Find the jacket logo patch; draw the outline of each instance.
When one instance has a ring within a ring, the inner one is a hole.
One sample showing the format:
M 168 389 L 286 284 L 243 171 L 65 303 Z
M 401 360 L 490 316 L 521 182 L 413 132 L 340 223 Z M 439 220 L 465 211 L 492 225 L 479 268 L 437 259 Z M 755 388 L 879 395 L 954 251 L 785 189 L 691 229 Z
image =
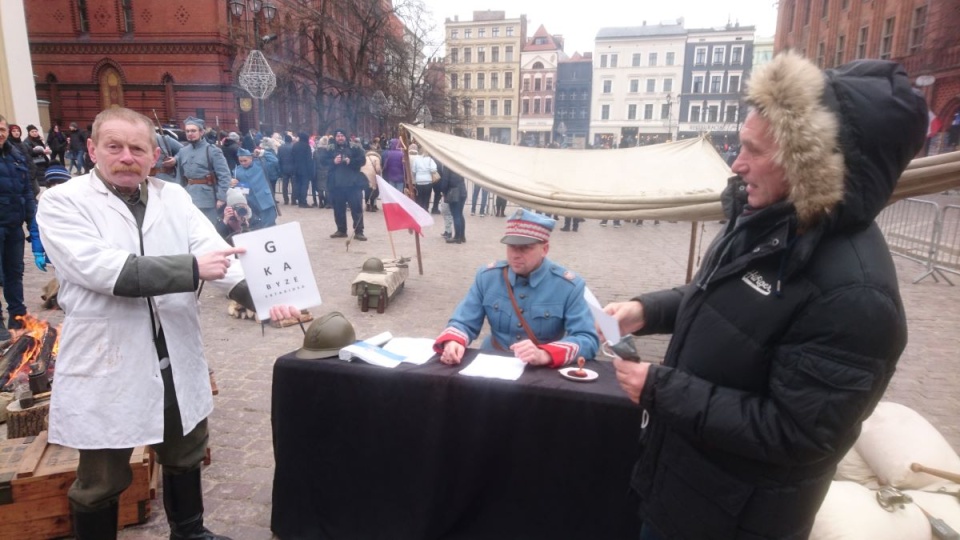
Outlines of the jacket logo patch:
M 742 276 L 742 281 L 758 292 L 766 296 L 770 294 L 772 290 L 772 285 L 766 282 L 761 274 L 756 271 L 751 271 Z

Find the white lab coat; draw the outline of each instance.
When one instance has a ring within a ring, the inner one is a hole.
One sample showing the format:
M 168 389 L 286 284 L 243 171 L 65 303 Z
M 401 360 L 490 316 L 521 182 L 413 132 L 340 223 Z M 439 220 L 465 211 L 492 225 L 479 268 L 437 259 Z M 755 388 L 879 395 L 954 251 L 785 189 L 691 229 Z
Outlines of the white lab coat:
M 77 449 L 128 448 L 163 441 L 163 387 L 146 298 L 130 298 L 113 296 L 114 285 L 130 254 L 140 254 L 140 243 L 135 218 L 124 202 L 111 193 L 94 174 L 85 175 L 48 190 L 40 200 L 37 217 L 43 243 L 60 282 L 59 302 L 65 314 L 56 367 L 49 423 L 49 441 Z M 162 325 L 168 347 L 184 433 L 188 433 L 213 410 L 211 391 L 200 331 L 198 303 L 194 291 L 155 296 L 155 313 Z M 147 207 L 143 225 L 144 252 L 146 256 L 201 254 L 229 247 L 180 185 L 149 178 Z M 239 264 L 232 264 L 225 279 L 208 283 L 227 292 L 244 278 Z

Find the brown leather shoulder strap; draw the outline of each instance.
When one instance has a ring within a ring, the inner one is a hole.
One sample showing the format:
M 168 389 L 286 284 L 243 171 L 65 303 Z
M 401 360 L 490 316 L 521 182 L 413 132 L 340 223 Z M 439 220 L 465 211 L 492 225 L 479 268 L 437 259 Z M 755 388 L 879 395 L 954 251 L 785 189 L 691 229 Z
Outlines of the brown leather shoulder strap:
M 521 323 L 522 326 L 528 337 L 535 345 L 539 347 L 540 343 L 530 328 L 521 311 L 518 305 L 511 285 L 509 281 L 508 272 L 508 266 L 503 266 L 503 276 L 505 284 L 507 290 L 514 310 Z

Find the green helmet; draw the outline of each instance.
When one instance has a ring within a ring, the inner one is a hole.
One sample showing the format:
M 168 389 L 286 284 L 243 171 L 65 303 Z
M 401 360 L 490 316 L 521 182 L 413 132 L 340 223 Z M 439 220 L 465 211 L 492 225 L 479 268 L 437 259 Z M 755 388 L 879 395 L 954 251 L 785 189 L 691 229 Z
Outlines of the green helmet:
M 382 260 L 378 258 L 368 258 L 364 263 L 362 267 L 362 271 L 366 273 L 384 273 L 385 271 L 384 265 Z
M 337 356 L 340 349 L 356 342 L 356 335 L 352 324 L 339 312 L 331 312 L 312 322 L 308 328 L 304 337 L 303 347 L 296 352 L 295 357 L 303 359 L 317 359 Z

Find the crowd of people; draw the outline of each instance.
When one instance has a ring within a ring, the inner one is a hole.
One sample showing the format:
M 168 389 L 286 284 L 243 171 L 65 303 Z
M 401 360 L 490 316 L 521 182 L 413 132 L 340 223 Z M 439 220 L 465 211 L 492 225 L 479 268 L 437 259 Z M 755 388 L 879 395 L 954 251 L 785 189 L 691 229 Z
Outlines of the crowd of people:
M 640 510 L 641 538 L 806 538 L 835 471 L 888 384 L 906 342 L 906 322 L 891 255 L 874 220 L 889 199 L 901 172 L 922 148 L 928 121 L 926 107 L 900 65 L 884 61 L 861 61 L 824 71 L 794 53 L 784 53 L 754 72 L 746 97 L 751 109 L 739 133 L 742 146 L 732 164 L 733 175 L 721 197 L 727 220 L 690 284 L 638 295 L 605 307 L 624 335 L 673 334 L 662 364 L 625 357 L 612 360 L 624 394 L 637 405 L 642 452 L 629 480 Z M 28 228 L 37 266 L 45 271 L 48 249 L 57 269 L 65 318 L 50 411 L 49 441 L 81 450 L 76 478 L 68 493 L 77 538 L 115 538 L 119 495 L 130 483 L 128 462 L 133 446 L 152 444 L 164 469 L 163 498 L 172 538 L 221 538 L 204 528 L 200 465 L 208 439 L 207 418 L 212 408 L 195 292 L 202 279 L 251 310 L 250 292 L 227 239 L 238 231 L 274 225 L 279 214 L 278 185 L 285 205 L 334 209 L 335 238 L 348 237 L 346 209 L 350 208 L 353 240 L 365 240 L 363 213 L 377 210 L 377 175 L 411 195 L 424 210 L 449 216 L 448 243 L 463 243 L 466 182 L 456 171 L 410 144 L 409 183 L 397 139 L 376 138 L 367 145 L 341 128 L 312 142 L 308 134 L 217 133 L 193 116 L 184 121 L 185 142 L 167 140 L 146 117 L 126 108 L 101 111 L 90 129 L 55 136 L 56 150 L 30 125 L 26 134 L 0 116 L 0 234 L 4 294 L 11 328 L 26 311 L 23 300 L 24 225 Z M 458 365 L 487 320 L 491 330 L 479 348 L 511 355 L 532 366 L 560 367 L 597 354 L 604 337 L 595 327 L 585 300 L 583 279 L 547 257 L 556 219 L 520 208 L 506 220 L 506 258 L 481 269 L 434 344 L 440 363 Z M 36 199 L 38 166 L 66 165 L 82 175 Z M 276 305 L 269 312 L 274 319 L 296 316 L 294 306 Z M 505 217 L 506 201 L 495 201 L 495 214 Z

